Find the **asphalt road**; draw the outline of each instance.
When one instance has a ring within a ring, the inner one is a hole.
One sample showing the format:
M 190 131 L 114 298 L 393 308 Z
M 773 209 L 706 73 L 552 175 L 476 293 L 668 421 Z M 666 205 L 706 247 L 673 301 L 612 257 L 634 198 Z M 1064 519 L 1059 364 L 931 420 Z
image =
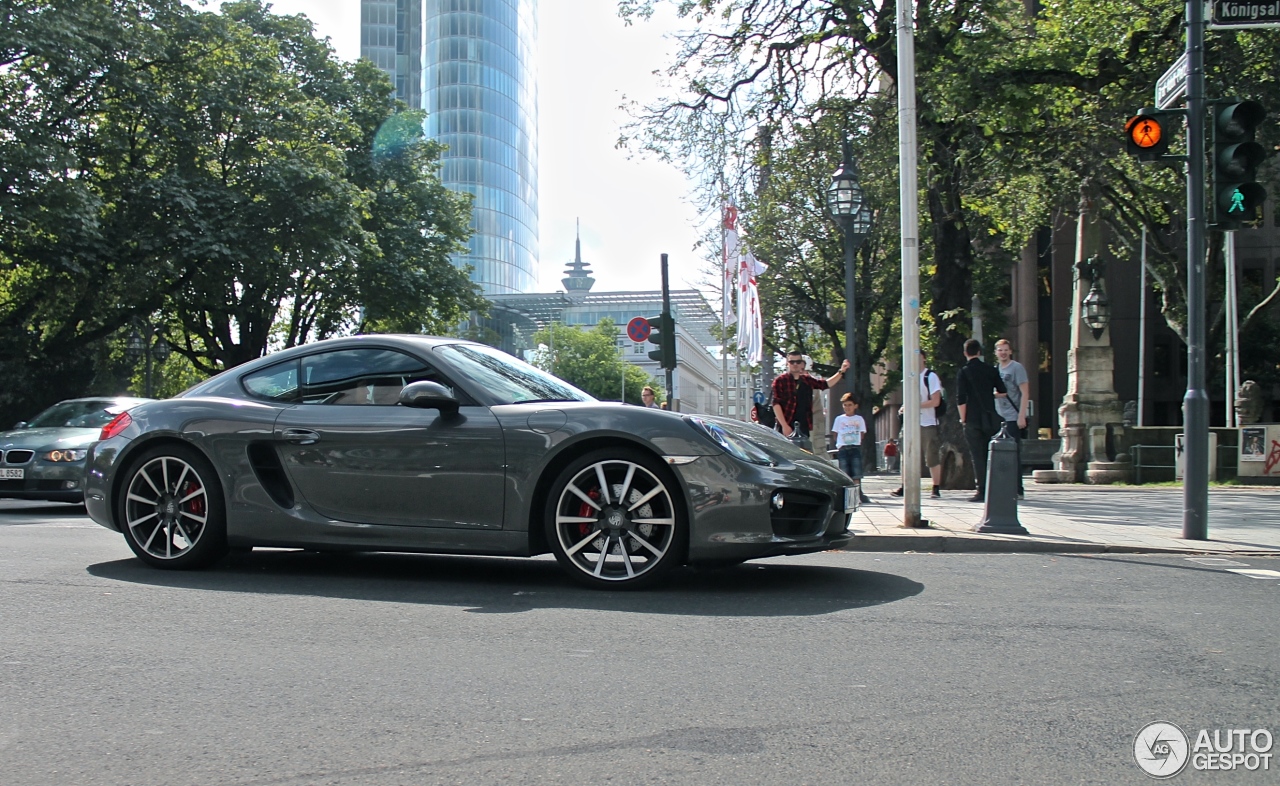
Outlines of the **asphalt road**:
M 833 553 L 752 563 L 720 572 L 680 572 L 658 590 L 642 593 L 598 592 L 572 586 L 552 561 L 385 555 L 328 556 L 261 550 L 198 574 L 155 571 L 135 561 L 119 536 L 91 524 L 78 507 L 0 503 L 0 784 L 258 785 L 263 784 L 786 784 L 1106 784 L 1151 782 L 1132 757 L 1135 734 L 1153 720 L 1171 721 L 1186 731 L 1265 728 L 1280 737 L 1280 575 L 1255 579 L 1230 569 L 1280 570 L 1280 558 L 1198 561 L 1184 557 Z M 1277 783 L 1280 761 L 1267 771 L 1183 772 L 1172 783 Z

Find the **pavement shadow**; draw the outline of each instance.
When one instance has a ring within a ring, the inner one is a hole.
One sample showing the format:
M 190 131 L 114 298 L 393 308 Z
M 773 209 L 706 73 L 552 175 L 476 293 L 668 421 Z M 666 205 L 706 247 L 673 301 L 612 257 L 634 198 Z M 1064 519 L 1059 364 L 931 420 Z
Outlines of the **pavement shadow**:
M 35 523 L 48 523 L 50 519 L 73 518 L 83 518 L 85 523 L 91 524 L 84 503 L 74 503 L 23 501 L 21 505 L 8 504 L 0 508 L 0 525 L 19 525 Z
M 579 587 L 568 578 L 552 558 L 517 559 L 382 553 L 328 554 L 300 551 L 255 550 L 252 554 L 233 555 L 209 570 L 192 572 L 155 570 L 134 559 L 97 563 L 86 568 L 91 575 L 110 580 L 186 590 L 315 596 L 345 599 L 458 606 L 475 613 L 513 613 L 539 609 L 563 608 L 691 616 L 734 617 L 816 615 L 889 603 L 922 593 L 924 585 L 899 576 L 850 568 L 769 561 L 716 570 L 677 569 L 652 589 L 637 592 L 597 590 Z

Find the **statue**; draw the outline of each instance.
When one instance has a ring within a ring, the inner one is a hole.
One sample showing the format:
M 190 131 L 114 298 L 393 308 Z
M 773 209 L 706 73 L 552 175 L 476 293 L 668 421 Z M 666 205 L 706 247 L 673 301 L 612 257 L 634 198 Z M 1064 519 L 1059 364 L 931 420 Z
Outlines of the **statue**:
M 1124 403 L 1122 422 L 1127 427 L 1134 427 L 1137 423 L 1137 412 L 1138 410 L 1137 401 L 1131 400 Z
M 1262 386 L 1252 380 L 1246 380 L 1238 390 L 1235 403 L 1237 420 L 1240 425 L 1250 425 L 1258 423 L 1262 416 L 1267 401 Z

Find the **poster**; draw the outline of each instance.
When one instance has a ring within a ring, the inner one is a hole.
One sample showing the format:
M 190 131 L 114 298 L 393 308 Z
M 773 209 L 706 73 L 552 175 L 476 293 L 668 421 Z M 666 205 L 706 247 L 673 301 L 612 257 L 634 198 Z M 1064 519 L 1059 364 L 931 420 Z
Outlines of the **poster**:
M 1266 427 L 1246 427 L 1241 429 L 1241 444 L 1240 461 L 1256 461 L 1261 462 L 1266 460 Z

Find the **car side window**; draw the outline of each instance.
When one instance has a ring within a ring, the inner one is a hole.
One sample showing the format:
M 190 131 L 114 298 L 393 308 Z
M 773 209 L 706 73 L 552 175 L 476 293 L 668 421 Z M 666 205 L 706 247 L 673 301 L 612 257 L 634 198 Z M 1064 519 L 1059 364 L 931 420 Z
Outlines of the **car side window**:
M 296 360 L 273 365 L 242 377 L 241 383 L 248 393 L 255 397 L 281 402 L 296 401 L 298 393 L 298 364 Z
M 410 383 L 425 380 L 443 382 L 435 370 L 416 358 L 395 350 L 371 348 L 359 348 L 320 353 L 302 359 L 302 404 L 355 405 L 397 405 L 401 388 Z

